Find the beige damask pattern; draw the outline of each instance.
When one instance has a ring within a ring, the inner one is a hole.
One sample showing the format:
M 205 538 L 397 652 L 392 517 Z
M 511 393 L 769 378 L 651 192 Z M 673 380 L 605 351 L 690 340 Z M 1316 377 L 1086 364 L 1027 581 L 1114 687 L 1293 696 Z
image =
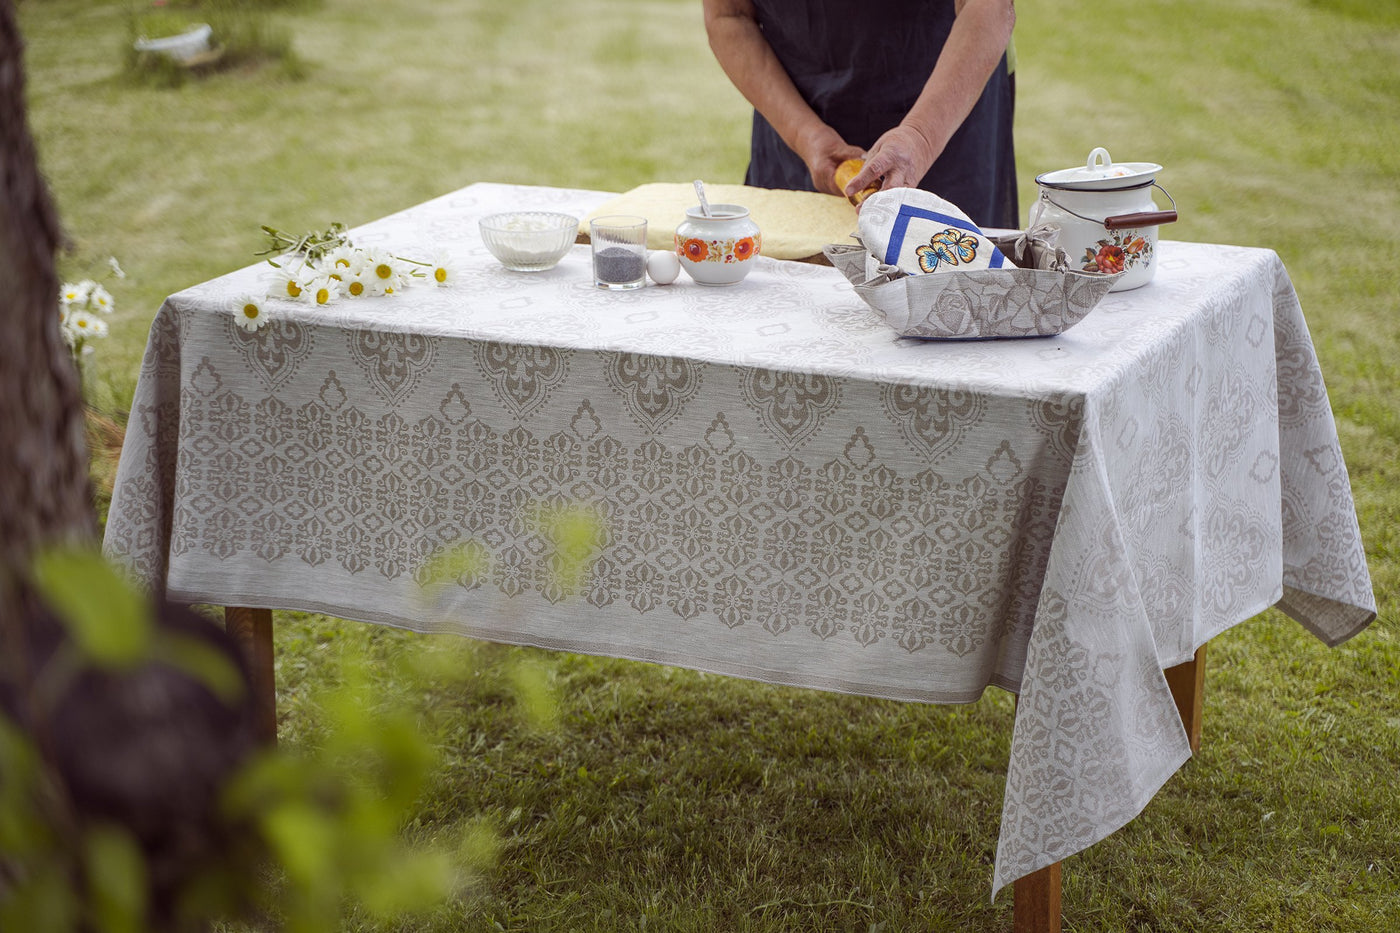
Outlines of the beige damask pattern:
M 393 405 L 405 400 L 436 360 L 438 341 L 431 337 L 410 333 L 389 333 L 370 330 L 348 332 L 346 339 L 351 356 L 359 368 L 365 380 L 380 398 Z
M 621 396 L 627 411 L 643 429 L 653 433 L 661 431 L 679 416 L 689 402 L 697 396 L 702 385 L 705 366 L 679 357 L 650 356 L 636 353 L 612 353 L 606 364 L 605 375 L 610 387 Z
M 767 431 L 788 449 L 799 448 L 820 430 L 823 421 L 840 406 L 841 387 L 839 382 L 818 374 L 754 368 L 745 371 L 739 376 L 744 399 Z
M 192 601 L 325 611 L 349 618 L 689 666 L 767 681 L 918 701 L 970 702 L 991 684 L 1019 691 L 994 888 L 1094 843 L 1133 817 L 1190 752 L 1162 673 L 1217 633 L 1276 603 L 1331 645 L 1357 632 L 1374 617 L 1375 604 L 1325 388 L 1295 294 L 1277 257 L 1269 251 L 1164 242 L 1152 285 L 1106 297 L 1068 333 L 1034 340 L 935 343 L 897 338 L 834 269 L 763 259 L 740 287 L 716 290 L 685 283 L 616 294 L 592 289 L 586 247 L 538 276 L 505 272 L 480 244 L 474 218 L 514 205 L 588 213 L 606 194 L 479 184 L 355 231 L 357 242 L 447 248 L 462 271 L 462 285 L 332 306 L 330 310 L 270 301 L 268 325 L 251 335 L 232 325 L 227 298 L 257 286 L 254 267 L 170 297 L 153 323 L 108 519 L 106 547 L 156 589 Z M 599 520 L 581 591 L 567 592 L 548 525 L 552 507 L 580 504 Z M 466 541 L 488 555 L 453 581 L 424 587 L 427 560 Z

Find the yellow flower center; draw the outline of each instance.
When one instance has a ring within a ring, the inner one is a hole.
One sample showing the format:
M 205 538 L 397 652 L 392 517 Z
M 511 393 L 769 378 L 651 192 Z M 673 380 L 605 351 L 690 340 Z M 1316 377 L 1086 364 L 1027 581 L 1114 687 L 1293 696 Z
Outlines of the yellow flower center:
M 386 263 L 381 263 L 376 265 L 375 270 L 376 275 L 381 279 L 389 279 L 392 275 L 393 271 L 390 265 Z
M 328 277 L 334 280 L 339 281 L 343 281 L 341 276 L 339 274 L 332 272 L 334 273 L 330 273 Z
M 298 283 L 293 280 L 288 280 L 286 284 L 286 290 L 289 296 L 293 298 L 300 297 L 302 290 Z
M 244 304 L 242 311 L 247 319 L 256 319 L 259 315 L 260 311 L 257 305 L 252 303 Z
M 316 302 L 319 304 L 324 304 L 328 302 L 330 296 L 330 292 L 328 288 L 322 287 L 316 291 Z
M 349 268 L 350 264 L 349 260 L 343 257 L 336 260 L 334 265 L 337 267 Z
M 391 294 L 393 294 L 394 290 L 392 287 L 386 287 L 385 289 L 385 293 L 386 295 Z
M 360 296 L 363 292 L 364 288 L 364 284 L 358 280 L 356 281 L 352 281 L 348 287 L 348 290 L 352 296 Z
M 85 329 L 88 325 L 88 321 L 80 319 L 75 322 L 77 327 Z
M 438 283 L 442 283 L 446 282 L 448 275 L 446 268 L 439 267 L 434 270 L 434 278 Z

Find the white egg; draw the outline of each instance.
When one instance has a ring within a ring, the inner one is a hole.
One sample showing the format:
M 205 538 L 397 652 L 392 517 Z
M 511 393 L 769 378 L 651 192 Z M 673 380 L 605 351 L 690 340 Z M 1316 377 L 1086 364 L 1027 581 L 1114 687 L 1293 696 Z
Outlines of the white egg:
M 680 265 L 679 260 L 674 252 L 657 250 L 650 253 L 646 264 L 648 275 L 657 285 L 667 285 L 673 283 L 680 273 Z

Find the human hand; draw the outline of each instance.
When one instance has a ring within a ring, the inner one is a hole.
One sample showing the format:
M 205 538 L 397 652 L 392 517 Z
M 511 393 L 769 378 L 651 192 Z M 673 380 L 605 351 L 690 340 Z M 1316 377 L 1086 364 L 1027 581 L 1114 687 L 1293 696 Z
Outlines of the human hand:
M 916 187 L 932 165 L 938 154 L 926 138 L 913 127 L 901 124 L 884 133 L 870 149 L 863 168 L 846 186 L 843 194 L 853 194 L 872 184 L 879 184 L 882 190 L 897 187 Z
M 862 150 L 846 143 L 836 131 L 826 124 L 821 124 L 798 137 L 797 151 L 809 170 L 815 188 L 822 193 L 843 196 L 843 192 L 836 186 L 834 179 L 835 170 L 843 161 L 853 158 L 861 158 L 864 154 Z

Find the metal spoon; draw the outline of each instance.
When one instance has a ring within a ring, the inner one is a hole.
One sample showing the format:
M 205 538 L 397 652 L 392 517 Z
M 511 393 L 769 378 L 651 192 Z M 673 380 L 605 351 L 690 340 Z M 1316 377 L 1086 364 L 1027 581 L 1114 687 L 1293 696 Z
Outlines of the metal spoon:
M 703 216 L 708 218 L 713 216 L 705 194 L 704 187 L 702 180 L 696 179 L 693 183 L 702 211 Z

